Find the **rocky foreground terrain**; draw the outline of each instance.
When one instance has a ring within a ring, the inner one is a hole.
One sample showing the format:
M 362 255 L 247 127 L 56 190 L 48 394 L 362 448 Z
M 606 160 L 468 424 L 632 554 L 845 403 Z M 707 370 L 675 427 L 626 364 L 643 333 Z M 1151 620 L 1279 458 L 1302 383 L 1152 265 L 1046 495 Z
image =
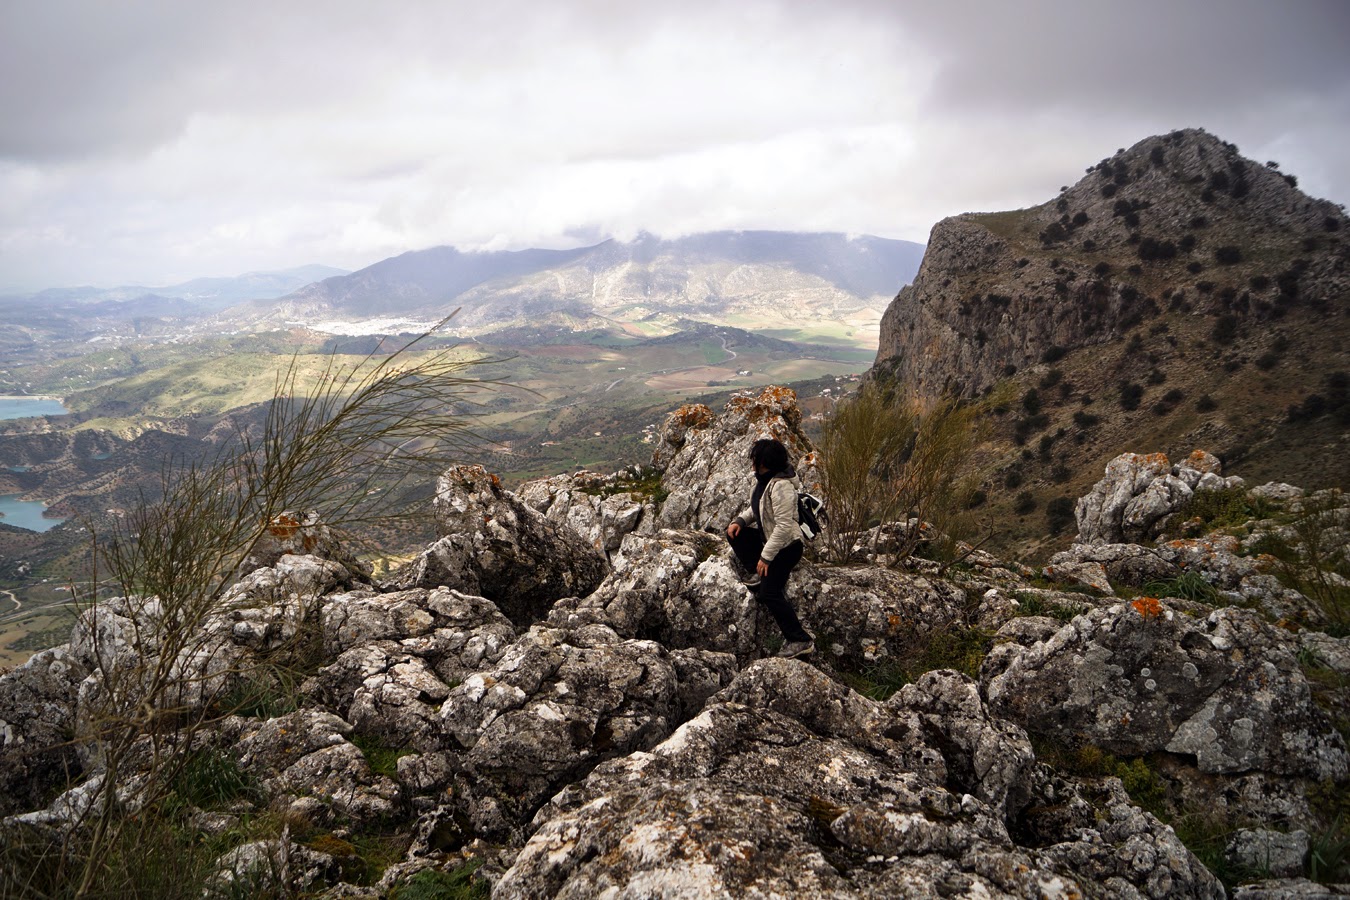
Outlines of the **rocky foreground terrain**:
M 666 419 L 651 471 L 557 476 L 510 492 L 481 467 L 453 466 L 438 480 L 434 508 L 439 540 L 378 585 L 319 524 L 282 528 L 196 629 L 184 636 L 155 598 L 121 598 L 85 612 L 68 640 L 0 677 L 0 865 L 6 894 L 39 896 L 60 855 L 94 845 L 100 822 L 168 821 L 181 842 L 177 890 L 211 896 L 452 896 L 414 892 L 467 874 L 494 898 L 913 897 L 1224 897 L 1318 897 L 1343 893 L 1346 800 L 1349 644 L 1336 594 L 1297 589 L 1298 550 L 1342 566 L 1350 507 L 1341 495 L 1225 477 L 1214 456 L 1121 455 L 1076 507 L 1079 541 L 1039 572 L 968 547 L 957 560 L 890 559 L 885 537 L 920 523 L 886 523 L 867 564 L 803 563 L 788 590 L 821 649 L 812 662 L 775 659 L 776 628 L 736 578 L 718 530 L 745 496 L 747 446 L 765 434 L 788 441 L 809 479 L 811 458 L 794 395 L 773 387 L 713 410 L 687 406 Z M 1195 515 L 1207 496 L 1257 516 Z M 1293 563 L 1260 553 L 1279 544 Z

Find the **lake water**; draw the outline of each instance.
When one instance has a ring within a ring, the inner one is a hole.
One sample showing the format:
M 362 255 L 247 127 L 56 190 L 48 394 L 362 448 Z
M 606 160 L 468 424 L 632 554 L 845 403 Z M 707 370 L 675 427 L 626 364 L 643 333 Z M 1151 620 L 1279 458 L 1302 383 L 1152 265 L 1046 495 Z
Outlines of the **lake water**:
M 0 523 L 16 526 L 38 532 L 44 532 L 65 521 L 59 518 L 44 518 L 42 514 L 46 508 L 46 504 L 39 501 L 21 501 L 18 495 L 0 495 L 0 513 L 4 513 Z
M 19 499 L 19 495 L 0 495 L 0 522 L 38 532 L 45 532 L 65 520 L 57 518 L 43 518 L 42 513 L 47 509 L 46 504 L 39 501 L 24 501 Z M 0 397 L 0 419 L 11 419 L 50 415 L 64 415 L 69 413 L 59 400 L 17 397 Z M 28 466 L 8 466 L 11 472 L 23 472 L 29 470 Z
M 0 397 L 0 419 L 10 419 L 49 415 L 65 415 L 69 412 L 59 400 L 31 398 Z

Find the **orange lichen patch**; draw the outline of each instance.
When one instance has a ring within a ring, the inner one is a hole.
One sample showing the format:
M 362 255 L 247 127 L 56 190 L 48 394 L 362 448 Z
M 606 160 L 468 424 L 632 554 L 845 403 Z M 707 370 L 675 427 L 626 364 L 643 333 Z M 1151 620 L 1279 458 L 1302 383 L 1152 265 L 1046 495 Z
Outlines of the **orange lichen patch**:
M 687 428 L 700 428 L 705 427 L 713 421 L 713 414 L 709 407 L 703 404 L 686 404 L 677 409 L 672 415 L 677 423 Z
M 896 614 L 890 614 L 888 617 L 888 626 L 890 631 L 894 633 L 900 629 L 902 622 L 902 617 Z
M 494 488 L 501 488 L 501 480 L 498 475 L 494 473 L 495 474 L 490 474 L 490 482 Z
M 1161 452 L 1152 453 L 1143 455 L 1140 458 L 1141 464 L 1162 474 L 1170 472 L 1171 464 L 1166 454 Z
M 292 516 L 284 513 L 272 518 L 267 527 L 268 533 L 274 537 L 281 539 L 291 538 L 300 529 L 300 522 Z
M 758 399 L 764 403 L 774 403 L 780 405 L 797 402 L 797 393 L 791 388 L 775 385 L 770 385 L 763 389 Z
M 1209 461 L 1211 457 L 1206 451 L 1198 449 L 1191 451 L 1188 457 L 1188 462 L 1191 468 L 1200 471 L 1209 471 L 1212 467 Z
M 1147 596 L 1143 596 L 1133 601 L 1131 604 L 1144 619 L 1148 619 L 1155 618 L 1162 615 L 1163 609 L 1157 598 Z

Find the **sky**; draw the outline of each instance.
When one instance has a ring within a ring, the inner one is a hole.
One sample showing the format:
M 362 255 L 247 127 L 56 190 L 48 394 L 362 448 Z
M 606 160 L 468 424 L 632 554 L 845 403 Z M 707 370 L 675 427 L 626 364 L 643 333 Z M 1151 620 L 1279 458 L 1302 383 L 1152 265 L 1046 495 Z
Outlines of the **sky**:
M 721 229 L 832 231 L 923 241 L 945 215 L 1039 205 L 1115 150 L 1175 128 L 1204 127 L 1257 161 L 1276 160 L 1310 195 L 1350 203 L 1350 3 L 1343 0 L 944 0 L 680 0 L 539 0 L 351 2 L 347 0 L 6 0 L 0 7 L 0 292 L 78 285 L 161 284 L 317 263 L 355 269 L 405 251 L 446 244 L 465 250 L 577 246 L 649 232 L 668 237 Z

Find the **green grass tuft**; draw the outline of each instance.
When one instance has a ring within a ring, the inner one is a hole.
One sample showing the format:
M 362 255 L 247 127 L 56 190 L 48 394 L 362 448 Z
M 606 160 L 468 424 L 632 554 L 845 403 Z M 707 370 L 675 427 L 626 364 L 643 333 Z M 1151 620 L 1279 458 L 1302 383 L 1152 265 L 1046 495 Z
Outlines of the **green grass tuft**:
M 1199 573 L 1194 571 L 1187 571 L 1172 579 L 1150 582 L 1144 586 L 1143 591 L 1146 595 L 1158 597 L 1174 597 L 1204 603 L 1208 605 L 1218 605 L 1222 599 L 1218 590 Z
M 473 859 L 448 872 L 437 869 L 423 869 L 391 892 L 390 900 L 486 900 L 490 896 L 487 881 L 473 879 L 472 875 L 481 865 L 481 860 Z

